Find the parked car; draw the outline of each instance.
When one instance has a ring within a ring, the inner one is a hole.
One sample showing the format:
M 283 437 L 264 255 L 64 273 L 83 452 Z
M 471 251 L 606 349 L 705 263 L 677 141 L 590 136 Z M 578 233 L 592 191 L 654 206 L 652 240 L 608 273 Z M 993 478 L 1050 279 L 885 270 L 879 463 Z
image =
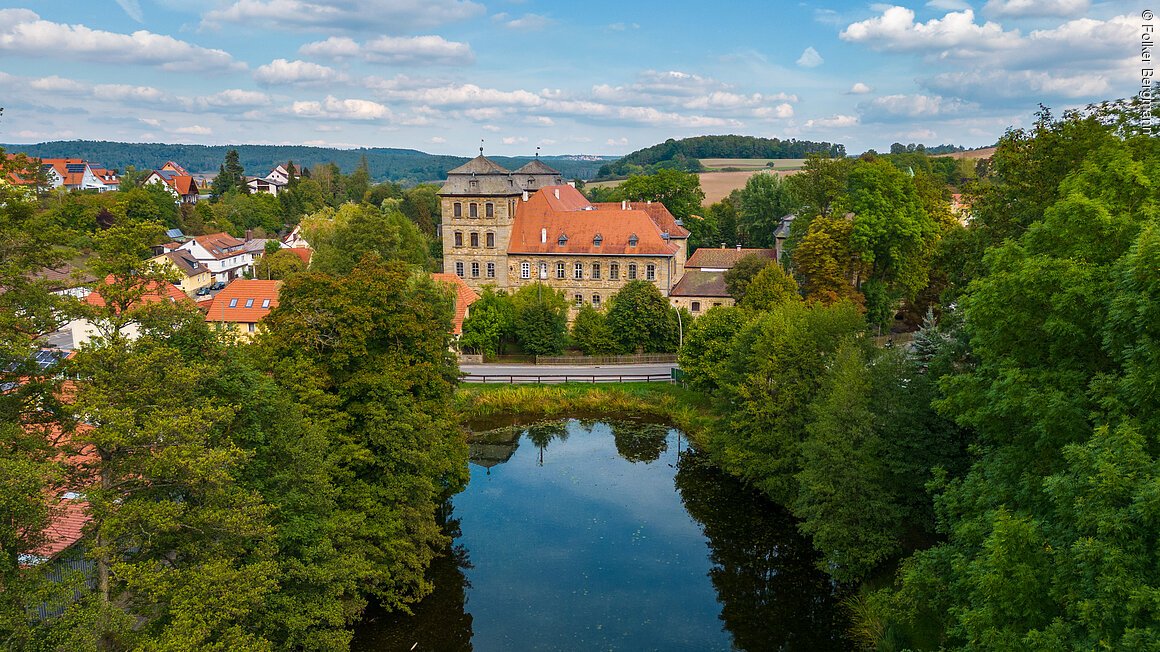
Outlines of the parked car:
M 196 296 L 208 296 L 211 292 L 210 286 L 206 286 L 198 289 L 195 291 Z
M 226 287 L 227 283 L 223 281 L 217 281 L 210 286 L 211 290 L 215 291 L 223 289 Z

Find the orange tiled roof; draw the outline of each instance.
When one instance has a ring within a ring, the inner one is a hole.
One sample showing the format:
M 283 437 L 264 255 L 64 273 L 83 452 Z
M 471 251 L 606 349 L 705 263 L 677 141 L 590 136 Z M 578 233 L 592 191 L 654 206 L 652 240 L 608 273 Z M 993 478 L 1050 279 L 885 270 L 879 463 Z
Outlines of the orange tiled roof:
M 287 249 L 289 251 L 300 258 L 304 264 L 309 265 L 311 261 L 313 252 L 311 249 L 302 247 L 296 247 Z
M 224 232 L 220 232 L 214 234 L 195 236 L 191 238 L 204 248 L 217 259 L 222 259 L 227 258 L 245 253 L 242 248 L 245 242 Z
M 718 248 L 700 247 L 693 253 L 685 264 L 685 268 L 731 269 L 742 257 L 753 255 L 776 262 L 776 249 Z
M 46 540 L 44 544 L 31 552 L 35 555 L 46 559 L 50 559 L 71 547 L 82 538 L 84 526 L 89 522 L 90 518 L 87 512 L 88 502 L 81 499 L 75 498 L 61 498 L 56 512 L 44 532 Z
M 156 281 L 151 281 L 148 290 L 141 296 L 141 300 L 144 304 L 157 303 L 167 298 L 171 301 L 188 301 L 189 297 L 181 290 L 171 283 L 165 282 L 162 288 L 158 290 Z M 101 294 L 102 287 L 98 287 L 85 297 L 85 302 L 93 306 L 102 307 L 106 305 L 104 298 Z M 104 285 L 111 285 L 113 281 L 112 275 L 106 277 Z
M 646 208 L 642 202 L 632 206 L 617 204 L 592 204 L 576 189 L 567 185 L 545 187 L 517 206 L 508 253 L 513 254 L 592 254 L 615 255 L 654 255 L 671 256 L 679 250 L 678 245 L 661 235 L 666 230 L 652 217 L 662 211 L 668 213 L 661 204 L 654 203 L 655 208 Z M 629 244 L 633 234 L 637 240 L 635 247 Z M 600 246 L 595 245 L 596 235 L 600 235 Z M 688 233 L 682 230 L 678 237 L 685 237 Z M 560 244 L 561 235 L 566 237 L 564 244 Z
M 433 279 L 452 286 L 456 293 L 455 308 L 452 333 L 458 335 L 462 333 L 462 328 L 469 306 L 480 298 L 464 281 L 455 274 L 436 273 L 431 275 Z
M 278 297 L 281 281 L 248 279 L 236 279 L 215 296 L 207 311 L 206 318 L 207 322 L 256 323 L 262 320 L 278 303 Z

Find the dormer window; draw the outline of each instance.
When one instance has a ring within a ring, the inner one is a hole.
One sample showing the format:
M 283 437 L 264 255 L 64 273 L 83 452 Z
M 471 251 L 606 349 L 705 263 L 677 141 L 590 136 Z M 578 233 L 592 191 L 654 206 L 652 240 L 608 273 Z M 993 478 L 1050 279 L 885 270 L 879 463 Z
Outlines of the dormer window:
M 630 247 L 636 247 L 639 241 L 638 236 L 634 233 L 629 236 L 628 243 Z
M 593 247 L 601 247 L 603 238 L 601 234 L 597 233 L 593 239 Z
M 558 239 L 558 245 L 561 246 L 566 246 L 568 239 L 566 235 L 565 234 L 561 234 Z

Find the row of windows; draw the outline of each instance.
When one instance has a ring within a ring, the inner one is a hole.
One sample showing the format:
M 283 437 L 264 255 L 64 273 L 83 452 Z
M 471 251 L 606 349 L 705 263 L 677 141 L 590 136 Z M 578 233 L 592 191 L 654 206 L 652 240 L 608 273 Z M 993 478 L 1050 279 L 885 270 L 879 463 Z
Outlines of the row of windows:
M 572 264 L 572 280 L 584 280 L 585 272 L 584 263 L 576 262 Z M 608 280 L 620 280 L 621 268 L 620 263 L 608 263 Z M 599 281 L 602 277 L 602 263 L 592 262 L 588 278 Z M 557 262 L 555 266 L 555 276 L 558 280 L 567 278 L 567 265 L 563 262 Z M 627 280 L 638 280 L 638 265 L 634 263 L 627 264 L 626 275 Z M 656 280 L 656 264 L 646 264 L 644 271 L 645 280 L 652 281 Z M 525 279 L 531 279 L 531 262 L 521 262 L 520 267 L 520 278 Z M 540 262 L 539 267 L 539 278 L 548 279 L 548 266 L 547 262 Z
M 467 214 L 469 218 L 480 218 L 480 204 L 475 202 L 467 203 Z M 495 203 L 488 202 L 483 205 L 483 216 L 486 218 L 495 218 Z M 453 205 L 453 216 L 456 218 L 463 218 L 464 204 L 456 201 Z M 511 202 L 509 202 L 509 211 L 511 207 Z
M 453 235 L 453 242 L 455 247 L 460 247 L 464 246 L 464 233 L 460 231 L 456 231 Z M 495 247 L 495 232 L 486 232 L 485 237 L 486 247 L 491 248 Z M 479 247 L 480 238 L 478 232 L 472 232 L 468 234 L 471 247 Z
M 601 296 L 598 294 L 593 294 L 591 300 L 592 306 L 598 309 L 601 307 Z M 574 305 L 578 308 L 582 306 L 584 302 L 584 298 L 582 294 L 574 294 Z
M 470 265 L 471 278 L 480 278 L 481 264 L 478 262 L 472 262 Z M 489 261 L 486 265 L 486 278 L 495 278 L 495 263 Z M 456 274 L 461 278 L 465 277 L 465 263 L 461 261 L 455 263 Z
M 256 299 L 250 298 L 246 298 L 244 306 L 246 308 L 252 308 Z M 228 307 L 233 308 L 238 307 L 239 298 L 231 298 Z M 270 299 L 263 299 L 261 306 L 264 309 L 269 309 L 271 301 Z

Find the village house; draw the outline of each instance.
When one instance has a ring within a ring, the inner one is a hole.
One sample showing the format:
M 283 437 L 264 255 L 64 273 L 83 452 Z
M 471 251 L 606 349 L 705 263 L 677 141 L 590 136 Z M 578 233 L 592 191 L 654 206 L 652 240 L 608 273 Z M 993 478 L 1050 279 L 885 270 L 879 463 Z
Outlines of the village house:
M 105 192 L 119 189 L 120 179 L 116 173 L 78 158 L 47 158 L 39 159 L 43 176 L 43 186 L 51 189 L 62 188 L 66 190 L 94 190 L 98 192 Z M 36 179 L 22 179 L 15 179 L 16 183 L 31 185 L 37 183 Z
M 470 306 L 481 297 L 467 285 L 463 279 L 453 274 L 436 273 L 431 275 L 433 279 L 449 286 L 455 294 L 454 301 L 455 301 L 452 328 L 453 339 L 458 340 L 461 335 L 464 321 L 470 314 Z
M 179 245 L 178 249 L 190 252 L 197 262 L 209 269 L 215 281 L 227 282 L 243 276 L 247 271 L 251 271 L 255 256 L 252 251 L 247 250 L 245 241 L 223 232 L 208 235 L 194 236 L 188 241 Z
M 450 172 L 440 192 L 445 273 L 455 275 L 476 291 L 487 284 L 511 291 L 530 283 L 541 282 L 565 292 L 574 311 L 586 303 L 598 308 L 630 280 L 644 280 L 654 284 L 666 297 L 683 276 L 688 233 L 661 203 L 644 202 L 590 203 L 576 188 L 564 183 L 559 173 L 537 159 L 512 172 L 481 155 Z
M 174 197 L 176 202 L 182 204 L 195 204 L 199 199 L 201 190 L 196 181 L 191 175 L 182 173 L 168 167 L 164 167 L 149 174 L 142 184 L 159 184 L 166 188 Z M 168 162 L 165 166 L 177 166 L 172 162 Z
M 173 250 L 151 258 L 150 262 L 174 271 L 179 275 L 180 280 L 176 285 L 189 296 L 193 296 L 200 289 L 210 286 L 213 282 L 213 276 L 208 267 L 199 263 L 188 250 Z
M 778 259 L 776 249 L 747 249 L 739 246 L 735 248 L 698 248 L 685 264 L 685 274 L 674 288 L 670 295 L 671 302 L 674 307 L 686 309 L 695 316 L 699 316 L 712 307 L 734 305 L 735 301 L 728 291 L 725 282 L 725 273 L 744 257 L 752 255 L 774 262 Z
M 281 281 L 271 280 L 238 279 L 233 281 L 217 294 L 209 305 L 205 317 L 206 321 L 228 330 L 233 330 L 242 338 L 251 339 L 257 331 L 259 323 L 278 305 L 278 297 Z
M 189 297 L 172 283 L 165 283 L 150 282 L 146 290 L 142 295 L 138 303 L 129 307 L 127 313 L 138 308 L 163 301 L 177 302 L 182 301 L 190 301 Z M 99 333 L 97 325 L 85 318 L 79 318 L 70 322 L 69 327 L 72 334 L 73 348 L 77 348 L 95 338 Z M 102 286 L 99 286 L 85 297 L 84 301 L 91 306 L 102 307 L 106 305 L 105 299 L 102 293 Z M 137 321 L 131 320 L 121 330 L 121 334 L 130 339 L 136 339 L 140 334 L 140 326 Z M 114 278 L 110 276 L 105 279 L 104 286 L 111 285 Z

